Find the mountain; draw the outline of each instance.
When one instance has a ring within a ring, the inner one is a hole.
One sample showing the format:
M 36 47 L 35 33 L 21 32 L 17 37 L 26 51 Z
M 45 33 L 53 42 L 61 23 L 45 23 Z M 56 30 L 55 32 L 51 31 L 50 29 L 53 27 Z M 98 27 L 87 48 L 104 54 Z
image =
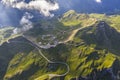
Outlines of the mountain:
M 112 27 L 113 27 L 117 30 L 119 31 L 120 30 L 119 26 L 120 24 L 119 19 L 120 21 L 120 15 L 110 15 L 102 14 L 92 13 L 88 14 L 82 13 L 78 13 L 74 10 L 70 10 L 66 12 L 60 17 L 60 21 L 66 26 L 78 26 L 76 25 L 81 26 L 88 26 L 93 24 L 97 21 L 104 21 Z
M 115 51 L 119 51 L 117 43 L 118 44 L 120 44 L 119 42 L 120 40 L 120 35 L 119 37 L 120 33 L 118 32 L 113 28 L 109 26 L 106 22 L 102 21 L 99 22 L 99 21 L 95 23 L 95 27 L 88 27 L 87 29 L 83 30 L 79 33 L 80 34 L 81 33 L 82 35 L 81 36 L 79 35 L 80 37 L 86 41 L 86 43 L 90 45 L 91 44 L 98 44 L 95 46 L 97 47 L 97 45 L 98 45 L 102 47 L 102 48 L 106 48 L 114 51 L 115 49 Z M 85 33 L 83 35 L 81 32 Z M 118 53 L 120 52 L 116 52 Z
M 120 1 L 118 0 L 100 0 L 103 2 L 99 3 L 98 3 L 94 0 L 69 0 L 70 1 L 66 0 L 57 0 L 57 4 L 58 3 L 60 8 L 56 11 L 50 11 L 56 15 L 54 16 L 57 16 L 62 14 L 69 10 L 73 9 L 74 10 L 80 13 L 101 13 L 110 14 L 108 15 L 113 14 L 119 14 L 120 12 L 120 4 L 119 6 Z M 27 12 L 31 13 L 34 17 L 31 21 L 35 22 L 40 20 L 42 16 L 43 19 L 43 16 L 38 12 L 40 11 L 28 10 L 21 9 L 23 10 L 21 10 L 14 8 L 4 6 L 0 1 L 0 12 L 1 10 L 0 19 L 0 27 L 1 25 L 4 26 L 11 26 L 9 25 L 17 27 L 19 27 L 17 26 L 21 24 L 19 24 L 21 19 L 25 12 Z M 32 0 L 23 0 L 27 3 L 31 1 Z M 52 0 L 51 1 L 52 3 Z
M 113 27 L 109 26 L 112 25 L 109 21 L 113 22 L 111 21 L 117 16 L 113 16 L 113 18 L 107 18 L 105 14 L 101 15 L 104 16 L 105 20 L 101 17 L 100 13 L 93 16 L 92 14 L 79 14 L 72 10 L 64 14 L 58 19 L 54 18 L 50 19 L 44 19 L 37 23 L 34 23 L 34 28 L 33 28 L 19 36 L 20 37 L 11 38 L 7 41 L 9 42 L 4 42 L 0 47 L 0 76 L 0 80 L 77 80 L 75 79 L 82 80 L 119 80 L 120 60 L 120 56 L 119 52 L 120 48 L 119 43 L 120 45 L 120 33 Z M 100 17 L 99 21 L 98 17 Z

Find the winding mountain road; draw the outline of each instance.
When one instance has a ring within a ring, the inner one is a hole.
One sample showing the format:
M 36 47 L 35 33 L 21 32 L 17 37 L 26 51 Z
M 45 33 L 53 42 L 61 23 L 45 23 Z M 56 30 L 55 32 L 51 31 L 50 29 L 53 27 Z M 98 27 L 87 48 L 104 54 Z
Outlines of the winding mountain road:
M 24 36 L 22 37 L 24 38 L 30 42 L 31 43 L 26 42 L 16 41 L 8 41 L 8 43 L 19 43 L 28 44 L 34 47 L 38 50 L 40 54 L 48 63 L 55 64 L 61 64 L 66 66 L 67 70 L 64 74 L 48 74 L 50 78 L 57 77 L 61 77 L 67 75 L 69 73 L 70 69 L 69 65 L 67 63 L 58 61 L 59 62 L 55 62 L 48 59 L 41 51 L 41 49 L 38 44 L 30 40 Z M 36 80 L 37 80 L 37 79 L 36 78 Z

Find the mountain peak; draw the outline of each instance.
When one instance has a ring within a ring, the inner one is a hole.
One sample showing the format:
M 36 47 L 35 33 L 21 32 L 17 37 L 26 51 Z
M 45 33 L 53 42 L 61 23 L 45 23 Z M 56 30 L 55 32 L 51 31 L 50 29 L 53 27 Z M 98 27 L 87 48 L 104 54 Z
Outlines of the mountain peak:
M 113 35 L 114 29 L 108 25 L 105 21 L 98 21 L 96 25 L 95 24 L 96 29 L 94 33 L 95 33 L 96 39 L 98 43 L 102 43 L 108 46 L 110 46 L 111 42 L 110 39 Z
M 97 21 L 96 23 L 96 27 L 107 28 L 112 28 L 104 21 Z
M 118 32 L 117 31 L 117 30 L 113 28 L 109 25 L 108 26 L 107 22 L 103 21 L 97 21 L 95 25 L 93 25 L 94 32 L 93 33 L 95 37 L 97 44 L 105 46 L 108 48 L 112 48 L 110 49 L 117 47 L 116 45 L 119 44 L 120 38 L 120 33 Z
M 118 44 L 120 44 L 120 33 L 109 25 L 108 26 L 107 22 L 103 21 L 97 21 L 95 24 L 90 27 L 85 28 L 84 30 L 79 33 L 81 34 L 78 34 L 80 39 L 82 39 L 86 44 L 91 45 L 89 44 L 94 44 L 98 46 L 99 47 L 103 48 L 103 47 L 111 50 L 114 49 L 114 51 L 119 51 Z
M 104 21 L 100 21 L 96 22 L 95 26 L 96 28 L 95 34 L 96 32 L 96 34 L 100 34 L 100 36 L 104 36 L 105 38 L 110 37 L 116 33 L 118 34 L 118 33 L 115 29 L 110 26 Z

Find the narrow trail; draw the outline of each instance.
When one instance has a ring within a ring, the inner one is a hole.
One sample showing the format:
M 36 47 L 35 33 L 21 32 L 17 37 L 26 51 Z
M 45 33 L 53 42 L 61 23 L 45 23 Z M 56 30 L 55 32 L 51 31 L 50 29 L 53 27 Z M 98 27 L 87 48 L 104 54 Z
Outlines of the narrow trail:
M 75 36 L 78 32 L 79 31 L 85 28 L 86 27 L 83 27 L 73 30 L 71 34 L 63 43 L 66 43 L 73 40 Z
M 48 74 L 49 76 L 49 78 L 57 77 L 61 77 L 67 75 L 69 73 L 70 69 L 69 65 L 67 63 L 58 61 L 56 62 L 50 60 L 42 53 L 41 49 L 38 44 L 30 40 L 24 36 L 21 36 L 30 42 L 28 43 L 28 42 L 14 41 L 8 41 L 8 43 L 19 43 L 28 44 L 32 46 L 36 48 L 41 56 L 49 63 L 54 64 L 61 64 L 66 66 L 67 70 L 65 73 L 61 74 Z M 37 79 L 36 78 L 36 80 L 37 80 Z
M 93 23 L 86 25 L 85 25 L 82 27 L 76 29 L 72 31 L 69 37 L 64 41 L 61 43 L 66 43 L 70 41 L 73 41 L 74 38 L 79 31 L 90 26 L 94 25 L 96 21 L 97 23 L 97 20 L 96 20 L 94 20 Z

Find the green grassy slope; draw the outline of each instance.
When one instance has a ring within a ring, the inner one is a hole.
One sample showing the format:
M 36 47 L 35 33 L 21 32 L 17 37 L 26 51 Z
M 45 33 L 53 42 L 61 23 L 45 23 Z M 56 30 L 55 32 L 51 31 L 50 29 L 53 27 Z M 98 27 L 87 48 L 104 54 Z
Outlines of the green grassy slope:
M 80 14 L 74 11 L 75 10 L 71 10 L 63 14 L 61 18 L 60 17 L 60 22 L 61 22 L 66 26 L 81 26 L 79 25 L 84 26 L 88 26 L 92 24 L 94 22 L 102 20 L 106 21 L 110 26 L 111 24 L 111 27 L 113 27 L 119 31 L 120 29 L 120 15 L 112 15 L 98 14 L 94 13 L 88 14 Z
M 29 31 L 23 34 L 26 36 L 30 37 L 31 40 L 35 40 L 35 42 L 39 42 L 46 43 L 49 41 L 49 37 L 45 37 L 47 40 L 42 39 L 42 35 L 45 35 L 50 34 L 55 36 L 56 37 L 55 41 L 60 41 L 64 40 L 70 35 L 72 31 L 81 27 L 85 27 L 83 29 L 79 30 L 75 36 L 74 35 L 73 40 L 66 43 L 62 43 L 56 46 L 57 47 L 52 47 L 48 49 L 42 49 L 42 53 L 49 59 L 52 61 L 59 61 L 67 63 L 69 65 L 70 69 L 69 73 L 65 76 L 61 77 L 54 77 L 49 75 L 54 74 L 62 74 L 66 72 L 67 70 L 65 65 L 59 64 L 52 64 L 47 62 L 39 53 L 35 48 L 30 46 L 30 45 L 22 43 L 23 44 L 17 43 L 5 43 L 1 46 L 0 47 L 0 76 L 1 74 L 0 79 L 3 80 L 75 80 L 78 78 L 81 80 L 86 77 L 92 80 L 93 80 L 94 76 L 95 75 L 96 80 L 112 80 L 112 77 L 108 70 L 111 69 L 116 76 L 118 74 L 117 73 L 120 69 L 120 45 L 119 47 L 120 41 L 120 35 L 118 31 L 113 28 L 112 27 L 114 27 L 119 30 L 119 22 L 114 22 L 119 19 L 119 15 L 117 16 L 107 16 L 103 14 L 79 14 L 74 11 L 70 11 L 66 13 L 58 20 L 55 17 L 55 19 L 47 21 L 48 20 L 42 20 L 38 23 L 34 24 L 35 27 Z M 11 40 L 15 40 L 25 42 L 30 42 L 28 41 L 22 37 L 18 37 Z M 65 27 L 67 26 L 74 26 L 72 27 Z M 105 20 L 106 22 L 102 21 L 100 20 Z M 107 72 L 104 74 L 102 73 Z M 111 27 L 109 25 L 113 26 Z M 4 69 L 2 68 L 5 67 Z
M 60 44 L 53 48 L 42 50 L 43 54 L 51 60 L 54 61 L 61 61 L 66 63 L 70 66 L 70 70 L 68 74 L 67 75 L 63 77 L 58 77 L 54 79 L 67 80 L 71 80 L 75 78 L 85 77 L 92 78 L 92 76 L 95 74 L 99 76 L 95 77 L 99 79 L 96 80 L 102 80 L 100 79 L 107 80 L 112 76 L 108 75 L 107 77 L 100 77 L 102 74 L 101 70 L 102 71 L 113 67 L 116 68 L 112 71 L 117 71 L 120 70 L 119 67 L 119 54 L 116 48 L 112 48 L 115 50 L 113 51 L 112 52 L 111 47 L 109 48 L 107 44 L 99 44 L 99 40 L 97 40 L 96 36 L 99 38 L 103 37 L 102 40 L 106 40 L 104 36 L 106 35 L 99 32 L 99 28 L 101 28 L 101 22 L 96 22 L 96 24 L 90 27 L 85 28 L 77 33 L 77 34 L 72 42 L 68 42 L 67 44 Z M 51 74 L 61 74 L 65 72 L 66 72 L 66 68 L 64 65 L 58 64 L 50 64 L 43 58 L 41 56 L 35 48 L 34 50 L 32 50 L 28 53 L 27 54 L 23 52 L 15 54 L 14 56 L 9 63 L 9 65 L 7 69 L 7 71 L 4 77 L 5 80 L 20 80 L 18 79 L 27 80 L 48 80 L 53 79 L 48 75 Z M 107 32 L 106 33 L 115 30 L 105 23 L 104 24 Z M 116 30 L 111 36 L 113 35 L 116 40 L 120 36 Z M 116 66 L 112 64 L 116 64 L 116 60 L 118 61 L 117 66 Z M 110 45 L 113 46 L 115 45 L 113 44 L 117 44 L 117 40 L 115 43 Z M 99 37 L 99 34 L 101 34 L 101 36 Z M 118 72 L 115 72 L 115 73 L 116 74 Z M 93 73 L 94 71 L 94 74 L 91 74 Z M 106 36 L 108 36 L 107 34 Z M 91 76 L 89 76 L 90 74 Z M 109 30 L 110 28 L 110 31 Z
M 26 53 L 27 53 L 31 51 L 33 48 L 30 46 L 25 45 L 27 44 L 23 44 L 9 43 L 11 44 L 7 43 L 5 43 L 1 45 L 0 48 L 0 64 L 1 62 L 0 67 L 0 76 L 1 74 L 0 79 L 4 77 L 4 75 L 6 72 L 9 62 L 13 57 L 15 55 L 18 53 L 23 53 L 21 52 Z M 23 38 L 19 37 L 16 39 L 13 40 L 19 40 L 24 42 L 25 40 Z
M 20 36 L 22 35 L 20 34 L 13 34 L 14 27 L 2 27 L 4 28 L 0 28 L 0 45 L 1 45 L 5 42 L 6 42 L 10 39 Z

